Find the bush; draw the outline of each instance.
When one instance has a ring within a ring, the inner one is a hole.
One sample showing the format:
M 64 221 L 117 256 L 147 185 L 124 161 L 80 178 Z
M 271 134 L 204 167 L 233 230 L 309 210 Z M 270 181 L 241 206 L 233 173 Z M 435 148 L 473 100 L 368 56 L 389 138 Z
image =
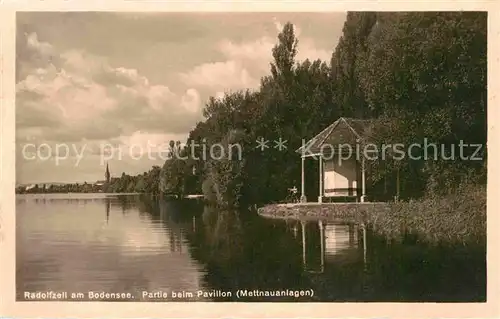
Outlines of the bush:
M 206 162 L 205 169 L 205 179 L 203 183 L 203 190 L 206 200 L 220 206 L 229 207 L 236 207 L 240 206 L 244 181 L 244 174 L 245 160 L 239 159 L 233 154 L 234 158 L 211 159 Z M 238 131 L 230 131 L 222 142 L 223 149 L 228 150 L 230 144 L 241 143 L 244 136 L 242 132 Z M 221 154 L 214 154 L 216 158 Z

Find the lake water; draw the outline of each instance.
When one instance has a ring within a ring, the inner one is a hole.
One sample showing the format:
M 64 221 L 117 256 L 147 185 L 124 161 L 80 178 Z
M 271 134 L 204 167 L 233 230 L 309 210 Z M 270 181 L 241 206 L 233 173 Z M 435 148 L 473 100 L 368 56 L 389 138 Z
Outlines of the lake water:
M 196 201 L 168 202 L 140 196 L 119 196 L 100 194 L 48 194 L 42 195 L 17 195 L 17 274 L 17 300 L 58 300 L 209 301 L 486 301 L 486 266 L 484 250 L 456 247 L 432 247 L 414 243 L 388 244 L 383 239 L 368 233 L 365 239 L 356 226 L 314 222 L 302 223 L 296 221 L 270 220 L 247 213 L 213 210 Z

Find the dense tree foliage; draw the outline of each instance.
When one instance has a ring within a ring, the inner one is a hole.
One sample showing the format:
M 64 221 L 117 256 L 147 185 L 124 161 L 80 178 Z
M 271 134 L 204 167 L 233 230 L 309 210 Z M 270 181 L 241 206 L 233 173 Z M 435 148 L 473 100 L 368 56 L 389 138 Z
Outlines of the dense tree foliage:
M 376 136 L 380 143 L 409 145 L 413 143 L 434 143 L 448 155 L 455 150 L 454 160 L 444 160 L 441 155 L 421 149 L 411 154 L 415 157 L 426 152 L 428 159 L 378 162 L 372 166 L 370 177 L 373 188 L 385 176 L 392 176 L 396 165 L 401 169 L 402 195 L 411 196 L 427 191 L 452 191 L 454 187 L 464 181 L 485 182 L 485 160 L 472 161 L 459 159 L 459 143 L 486 145 L 486 13 L 461 12 L 375 13 L 348 13 L 341 38 L 329 64 L 321 61 L 296 61 L 295 56 L 301 46 L 290 23 L 285 25 L 272 52 L 270 75 L 263 78 L 258 91 L 229 93 L 222 100 L 210 99 L 205 110 L 206 120 L 198 124 L 191 133 L 189 140 L 199 142 L 203 139 L 212 143 L 222 142 L 232 130 L 239 130 L 246 142 L 244 152 L 245 165 L 239 165 L 237 175 L 233 164 L 230 169 L 222 169 L 228 165 L 225 161 L 210 162 L 210 172 L 203 176 L 237 197 L 252 203 L 279 200 L 285 196 L 287 188 L 300 183 L 300 159 L 294 152 L 301 144 L 303 139 L 309 139 L 340 116 L 371 119 L 377 118 L 383 127 Z M 271 141 L 281 138 L 287 141 L 287 150 L 276 150 L 271 142 L 265 152 L 255 148 L 255 141 L 261 137 Z M 237 190 L 227 186 L 236 174 L 239 181 Z M 316 168 L 308 166 L 307 176 L 317 175 Z M 465 156 L 473 154 L 476 148 L 465 148 Z M 476 157 L 485 157 L 484 147 Z M 166 163 L 164 169 L 176 163 L 172 161 Z

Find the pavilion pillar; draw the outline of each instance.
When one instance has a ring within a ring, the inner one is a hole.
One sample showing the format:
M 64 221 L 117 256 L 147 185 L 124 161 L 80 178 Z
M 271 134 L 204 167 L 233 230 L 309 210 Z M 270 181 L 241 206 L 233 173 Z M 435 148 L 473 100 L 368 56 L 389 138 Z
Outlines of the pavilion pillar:
M 300 202 L 304 203 L 305 202 L 307 201 L 305 194 L 305 158 L 303 155 L 301 158 L 301 193 Z
M 323 160 L 321 154 L 319 157 L 319 190 L 318 203 L 322 203 L 323 195 L 324 197 L 323 186 Z
M 362 192 L 360 200 L 361 202 L 365 202 L 366 200 L 366 173 L 365 160 L 365 156 L 362 156 L 361 164 L 362 174 Z
M 303 263 L 305 269 L 307 265 L 306 256 L 306 231 L 305 222 L 303 221 L 301 221 L 301 227 L 302 239 L 302 243 Z
M 323 221 L 319 219 L 318 224 L 320 232 L 320 243 L 321 261 L 321 272 L 325 271 L 324 270 L 325 260 L 325 231 L 323 223 Z
M 367 244 L 367 233 L 366 224 L 363 223 L 362 225 L 362 229 L 363 235 L 362 234 L 363 240 L 363 255 L 364 263 L 366 266 L 366 262 Z
M 385 174 L 384 177 L 384 196 L 386 196 L 387 192 L 387 174 Z
M 395 201 L 398 201 L 400 196 L 400 171 L 398 167 L 396 174 L 396 192 Z

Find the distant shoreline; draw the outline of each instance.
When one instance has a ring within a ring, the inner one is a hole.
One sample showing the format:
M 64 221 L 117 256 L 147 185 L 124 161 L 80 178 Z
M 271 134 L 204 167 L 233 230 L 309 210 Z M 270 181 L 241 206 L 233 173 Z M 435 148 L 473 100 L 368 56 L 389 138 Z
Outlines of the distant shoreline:
M 86 193 L 82 192 L 60 193 L 55 192 L 53 193 L 15 193 L 16 197 L 23 198 L 23 197 L 30 198 L 44 198 L 48 197 L 55 198 L 53 197 L 66 198 L 75 198 L 82 197 L 89 198 L 102 197 L 100 198 L 115 196 L 122 196 L 141 195 L 164 196 L 168 197 L 168 195 L 161 195 L 149 193 L 141 192 L 131 192 L 115 193 L 93 192 Z M 183 197 L 183 198 L 188 199 L 199 199 L 205 197 L 200 194 L 191 194 Z
M 108 196 L 129 195 L 136 195 L 147 194 L 145 193 L 103 193 L 96 192 L 86 193 L 81 192 L 63 193 L 59 193 L 56 192 L 52 193 L 15 193 L 16 197 L 48 197 L 56 195 L 67 197 L 95 197 L 96 195 L 104 197 Z

